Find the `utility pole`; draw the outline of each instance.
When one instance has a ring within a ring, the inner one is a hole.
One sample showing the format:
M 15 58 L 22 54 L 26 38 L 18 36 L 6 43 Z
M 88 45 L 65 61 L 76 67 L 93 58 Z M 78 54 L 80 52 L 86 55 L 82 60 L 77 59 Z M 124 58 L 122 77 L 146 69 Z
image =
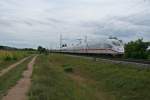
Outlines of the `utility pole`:
M 85 37 L 85 50 L 87 53 L 88 46 L 87 35 Z
M 62 47 L 62 34 L 60 34 L 60 51 Z

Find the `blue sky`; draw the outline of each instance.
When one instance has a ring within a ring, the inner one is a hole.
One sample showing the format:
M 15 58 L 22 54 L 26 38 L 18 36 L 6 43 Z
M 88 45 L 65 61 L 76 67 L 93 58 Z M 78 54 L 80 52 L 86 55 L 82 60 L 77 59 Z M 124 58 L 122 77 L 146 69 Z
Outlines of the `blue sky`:
M 100 39 L 100 37 L 105 38 L 111 36 L 115 36 L 121 39 L 125 42 L 137 39 L 143 37 L 145 41 L 150 40 L 150 5 L 150 0 L 0 0 L 0 45 L 6 45 L 18 47 L 22 48 L 23 47 L 32 47 L 36 48 L 38 45 L 42 45 L 48 48 L 55 48 L 59 46 L 59 35 L 62 34 L 66 38 L 73 38 L 84 37 L 86 34 L 89 38 L 92 37 L 98 37 L 95 39 Z

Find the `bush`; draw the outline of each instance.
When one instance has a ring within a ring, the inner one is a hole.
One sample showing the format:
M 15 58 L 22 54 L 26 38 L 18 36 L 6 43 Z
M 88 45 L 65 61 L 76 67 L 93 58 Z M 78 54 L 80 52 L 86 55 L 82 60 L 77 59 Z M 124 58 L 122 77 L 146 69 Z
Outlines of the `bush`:
M 19 59 L 15 56 L 13 56 L 12 60 L 17 60 Z
M 6 61 L 8 61 L 12 60 L 12 57 L 11 56 L 7 56 L 3 59 Z
M 63 65 L 64 71 L 68 73 L 72 73 L 73 72 L 73 68 L 69 65 Z
M 149 61 L 150 59 L 150 54 L 148 57 Z
M 125 57 L 128 58 L 143 59 L 147 59 L 148 57 L 148 53 L 147 49 L 149 44 L 149 42 L 143 42 L 143 39 L 137 39 L 139 40 L 129 42 L 129 43 L 125 45 Z

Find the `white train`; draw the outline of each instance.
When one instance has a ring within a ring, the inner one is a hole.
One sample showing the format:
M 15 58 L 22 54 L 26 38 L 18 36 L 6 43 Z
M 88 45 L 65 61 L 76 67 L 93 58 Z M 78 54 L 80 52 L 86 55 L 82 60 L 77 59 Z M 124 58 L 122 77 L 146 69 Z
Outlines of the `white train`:
M 123 40 L 120 40 L 115 37 L 110 37 L 107 39 L 99 39 L 101 40 L 93 39 L 88 40 L 84 39 L 86 40 L 79 39 L 75 41 L 77 42 L 73 43 L 66 43 L 66 44 L 64 43 L 61 47 L 61 48 L 60 52 L 69 53 L 73 53 L 88 54 L 101 54 L 116 55 L 123 55 L 124 53 L 124 45 L 122 41 Z

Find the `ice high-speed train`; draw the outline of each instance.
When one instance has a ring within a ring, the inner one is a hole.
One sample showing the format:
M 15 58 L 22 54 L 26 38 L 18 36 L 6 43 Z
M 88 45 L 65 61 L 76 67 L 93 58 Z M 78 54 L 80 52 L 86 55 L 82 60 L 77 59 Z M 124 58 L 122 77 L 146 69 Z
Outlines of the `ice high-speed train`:
M 91 40 L 93 39 L 89 40 L 78 40 L 78 42 L 71 44 L 72 43 L 63 44 L 63 46 L 61 48 L 60 52 L 67 53 L 72 53 L 87 54 L 100 54 L 115 55 L 123 55 L 124 53 L 124 45 L 122 41 L 123 40 L 120 40 L 115 37 L 110 37 L 106 39 L 94 40 L 95 39 Z

